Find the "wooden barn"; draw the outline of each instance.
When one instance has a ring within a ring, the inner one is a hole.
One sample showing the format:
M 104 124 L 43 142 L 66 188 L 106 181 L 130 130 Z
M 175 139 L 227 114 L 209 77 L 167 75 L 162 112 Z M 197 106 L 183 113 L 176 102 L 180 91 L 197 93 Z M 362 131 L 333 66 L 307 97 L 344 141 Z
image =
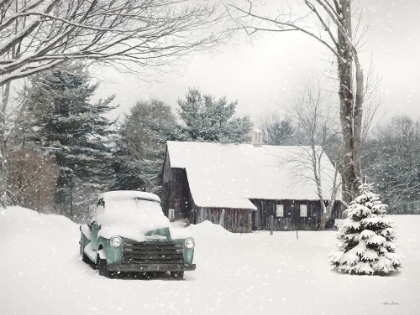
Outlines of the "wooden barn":
M 296 161 L 296 157 L 303 158 L 306 147 L 276 146 L 268 146 L 257 144 L 229 144 L 194 142 L 168 142 L 163 172 L 163 207 L 166 215 L 176 220 L 183 219 L 195 224 L 208 220 L 217 224 L 221 223 L 229 232 L 248 233 L 254 230 L 269 230 L 269 216 L 274 215 L 274 230 L 292 230 L 297 229 L 314 230 L 319 227 L 322 211 L 314 182 L 307 179 L 311 176 L 310 168 L 282 163 L 286 157 Z M 324 153 L 320 163 L 323 170 L 323 182 L 324 200 L 329 200 L 329 194 L 332 187 L 334 168 Z M 335 216 L 339 210 L 339 200 L 335 206 Z

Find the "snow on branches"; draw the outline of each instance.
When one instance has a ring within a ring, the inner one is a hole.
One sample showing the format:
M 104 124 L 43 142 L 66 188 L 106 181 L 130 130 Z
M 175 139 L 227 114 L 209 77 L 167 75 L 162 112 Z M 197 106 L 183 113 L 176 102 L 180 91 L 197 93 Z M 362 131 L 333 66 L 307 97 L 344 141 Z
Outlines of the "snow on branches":
M 401 270 L 403 259 L 402 255 L 396 252 L 398 236 L 395 224 L 392 220 L 385 217 L 386 209 L 388 207 L 379 200 L 379 195 L 373 193 L 371 185 L 364 184 L 359 188 L 362 193 L 351 202 L 349 208 L 344 211 L 347 217 L 340 225 L 337 236 L 338 242 L 337 244 L 338 250 L 332 253 L 330 257 L 330 263 L 334 266 L 334 270 L 345 273 L 364 275 L 387 275 L 396 273 Z

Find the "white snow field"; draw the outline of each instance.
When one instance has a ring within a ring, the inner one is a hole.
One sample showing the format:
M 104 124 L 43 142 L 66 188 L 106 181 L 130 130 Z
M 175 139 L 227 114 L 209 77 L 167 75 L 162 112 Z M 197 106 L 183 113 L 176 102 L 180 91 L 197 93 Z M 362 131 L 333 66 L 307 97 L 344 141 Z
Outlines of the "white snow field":
M 328 262 L 328 254 L 334 249 L 335 231 L 300 231 L 298 241 L 295 232 L 275 232 L 272 237 L 267 231 L 248 234 L 232 234 L 208 222 L 189 227 L 196 241 L 195 261 L 198 270 L 186 273 L 184 282 L 163 279 L 141 280 L 128 278 L 108 279 L 99 276 L 97 271 L 81 261 L 79 253 L 79 226 L 62 216 L 39 214 L 31 210 L 18 207 L 10 207 L 6 210 L 0 210 L 0 229 L 2 239 L 0 243 L 0 314 L 55 314 L 236 314 L 405 314 L 420 314 L 420 216 L 393 216 L 399 227 L 401 250 L 406 258 L 402 274 L 388 277 L 370 276 L 354 276 L 332 272 Z

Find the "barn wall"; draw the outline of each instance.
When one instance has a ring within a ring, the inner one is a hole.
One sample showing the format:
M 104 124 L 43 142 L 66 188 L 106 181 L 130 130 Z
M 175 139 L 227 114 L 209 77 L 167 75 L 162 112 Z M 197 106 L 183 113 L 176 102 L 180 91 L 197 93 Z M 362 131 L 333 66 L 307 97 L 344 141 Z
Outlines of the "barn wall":
M 169 155 L 167 154 L 165 160 L 163 171 L 163 200 L 162 204 L 164 213 L 168 216 L 170 208 L 175 210 L 175 220 L 184 219 L 188 219 L 190 223 L 194 223 L 193 212 L 191 211 L 193 208 L 193 202 L 185 169 L 175 168 L 171 168 Z
M 221 216 L 223 210 L 225 210 L 224 222 L 223 227 L 227 230 L 236 233 L 252 233 L 252 213 L 253 211 L 249 209 L 225 208 L 196 207 L 196 223 L 200 223 L 208 220 L 215 224 L 219 224 Z
M 172 176 L 169 156 L 167 151 L 166 154 L 163 167 L 162 178 L 162 194 L 163 198 L 162 203 L 162 209 L 166 216 L 168 216 L 168 211 L 170 207 L 171 202 L 172 188 L 171 182 Z
M 320 224 L 322 212 L 320 203 L 319 201 L 299 200 L 268 200 L 250 199 L 258 209 L 254 213 L 252 216 L 252 230 L 270 230 L 269 221 L 272 214 L 274 218 L 274 230 L 278 231 L 285 230 L 293 230 L 297 229 L 302 230 L 317 230 Z M 284 217 L 276 217 L 276 205 L 281 203 L 284 207 Z M 302 204 L 307 206 L 307 217 L 300 217 L 300 210 L 299 206 Z M 332 217 L 335 217 L 339 208 L 340 208 L 338 203 L 336 203 Z M 327 223 L 327 228 L 333 226 L 333 219 Z

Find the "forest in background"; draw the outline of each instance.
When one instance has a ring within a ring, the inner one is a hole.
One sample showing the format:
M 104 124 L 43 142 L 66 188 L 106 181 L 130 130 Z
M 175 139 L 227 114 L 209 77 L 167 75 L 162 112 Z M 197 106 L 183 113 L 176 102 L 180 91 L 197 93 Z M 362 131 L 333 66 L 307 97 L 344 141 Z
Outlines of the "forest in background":
M 18 94 L 19 109 L 11 116 L 7 158 L 9 168 L 7 192 L 8 205 L 18 205 L 45 212 L 62 214 L 76 221 L 82 221 L 86 218 L 89 204 L 94 202 L 99 193 L 110 190 L 139 190 L 161 194 L 161 174 L 167 141 L 202 141 L 226 143 L 250 143 L 250 130 L 255 127 L 263 131 L 263 143 L 267 145 L 321 145 L 332 162 L 336 161 L 341 139 L 337 118 L 337 108 L 318 86 L 307 86 L 292 103 L 284 105 L 285 115 L 268 113 L 253 124 L 249 116 L 239 117 L 234 113 L 238 102 L 230 102 L 224 97 L 219 98 L 202 92 L 197 88 L 190 88 L 183 99 L 178 100 L 178 108 L 175 113 L 170 106 L 158 100 L 145 101 L 140 98 L 120 120 L 110 121 L 104 116 L 117 106 L 113 101 L 114 96 L 95 102 L 91 101 L 99 84 L 93 84 L 87 69 L 81 63 L 71 63 L 32 77 Z M 420 122 L 405 116 L 398 116 L 384 122 L 370 131 L 364 142 L 362 160 L 364 178 L 375 185 L 375 190 L 389 206 L 388 213 L 403 214 L 420 214 Z

